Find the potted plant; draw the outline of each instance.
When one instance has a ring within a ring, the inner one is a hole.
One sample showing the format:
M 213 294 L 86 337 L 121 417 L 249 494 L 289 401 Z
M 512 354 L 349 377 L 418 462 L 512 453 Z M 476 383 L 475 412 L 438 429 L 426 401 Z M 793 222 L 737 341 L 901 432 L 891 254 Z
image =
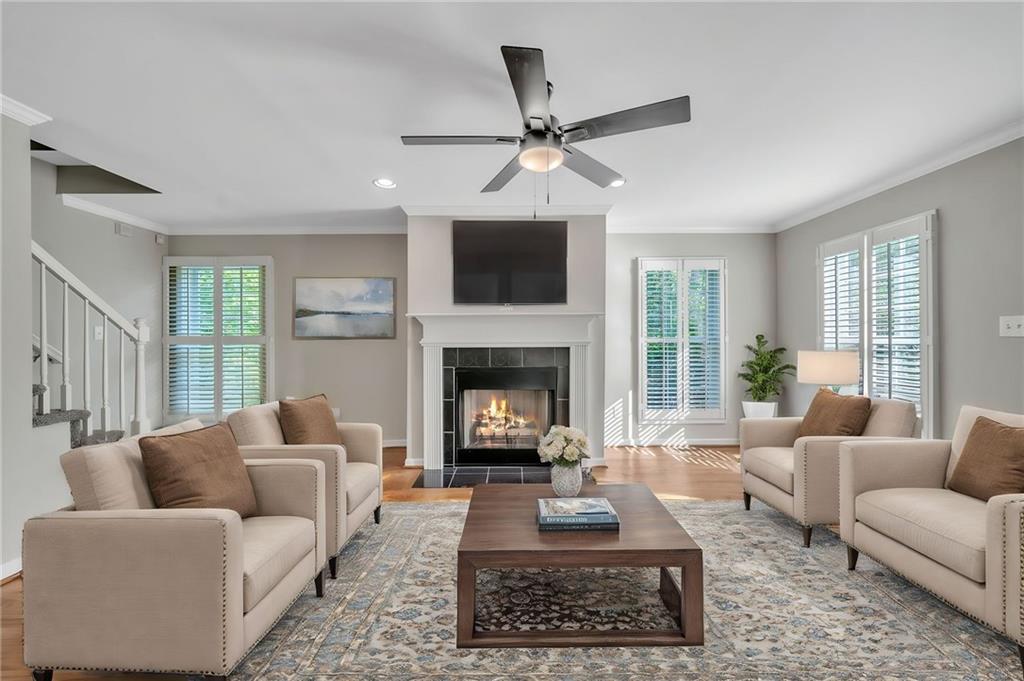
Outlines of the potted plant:
M 781 394 L 783 377 L 794 375 L 795 365 L 783 363 L 783 356 L 787 351 L 785 347 L 769 348 L 765 334 L 756 334 L 754 346 L 746 345 L 747 349 L 753 356 L 741 365 L 744 370 L 737 375 L 749 385 L 745 392 L 753 399 L 742 402 L 744 417 L 773 417 L 777 415 L 778 402 L 769 400 Z
M 590 445 L 587 436 L 579 429 L 555 424 L 539 442 L 538 453 L 542 461 L 551 463 L 551 478 L 553 490 L 558 497 L 572 497 L 578 494 L 582 485 L 582 473 L 581 466 L 582 460 L 590 457 Z

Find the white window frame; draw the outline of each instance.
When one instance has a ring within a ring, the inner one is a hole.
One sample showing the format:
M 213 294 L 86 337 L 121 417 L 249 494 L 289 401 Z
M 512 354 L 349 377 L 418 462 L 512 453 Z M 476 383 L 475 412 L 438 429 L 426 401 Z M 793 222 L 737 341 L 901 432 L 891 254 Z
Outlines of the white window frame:
M 728 399 L 726 373 L 728 342 L 728 276 L 727 257 L 637 257 L 637 339 L 636 355 L 638 364 L 637 379 L 639 425 L 710 425 L 727 423 L 727 411 Z M 705 269 L 718 268 L 721 273 L 721 297 L 720 384 L 721 408 L 713 410 L 690 410 L 687 403 L 687 388 L 689 381 L 689 337 L 687 331 L 688 296 L 689 290 L 687 273 L 695 269 Z M 646 307 L 644 273 L 650 269 L 674 269 L 679 276 L 678 292 L 679 296 L 678 307 L 681 317 L 678 327 L 680 335 L 672 338 L 648 338 L 646 334 L 645 313 Z M 678 343 L 679 351 L 678 359 L 682 374 L 679 384 L 681 409 L 667 410 L 650 410 L 646 408 L 646 388 L 647 384 L 645 350 L 648 341 L 656 342 L 661 341 Z
M 817 249 L 817 349 L 824 349 L 824 259 L 836 254 L 854 250 L 860 251 L 860 340 L 858 353 L 861 360 L 864 394 L 871 395 L 872 355 L 871 281 L 870 277 L 872 252 L 875 245 L 911 236 L 920 237 L 921 297 L 920 307 L 921 323 L 921 401 L 922 437 L 930 438 L 937 429 L 935 421 L 936 402 L 934 369 L 937 351 L 934 331 L 936 290 L 935 286 L 934 233 L 937 217 L 937 210 L 930 210 L 821 244 Z
M 188 414 L 187 418 L 198 418 L 204 422 L 217 422 L 224 418 L 222 389 L 223 385 L 222 366 L 224 345 L 263 344 L 265 348 L 267 400 L 275 395 L 274 310 L 274 281 L 273 258 L 269 256 L 235 256 L 225 257 L 185 256 L 164 256 L 162 269 L 163 283 L 163 317 L 165 334 L 163 338 L 163 411 L 165 422 L 172 419 L 180 419 L 183 415 L 169 412 L 169 349 L 171 345 L 211 345 L 215 348 L 214 395 L 215 412 L 200 414 Z M 214 334 L 210 336 L 172 336 L 166 333 L 170 326 L 169 275 L 171 266 L 213 267 L 214 271 Z M 222 326 L 222 312 L 223 304 L 222 275 L 224 267 L 262 265 L 264 269 L 264 334 L 257 336 L 224 336 Z

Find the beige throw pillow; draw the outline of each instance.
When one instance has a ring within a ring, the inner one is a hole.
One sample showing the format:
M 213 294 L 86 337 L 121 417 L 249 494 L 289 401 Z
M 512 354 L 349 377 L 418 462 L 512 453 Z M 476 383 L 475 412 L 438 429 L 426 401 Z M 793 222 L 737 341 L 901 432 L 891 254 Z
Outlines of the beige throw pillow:
M 871 405 L 870 398 L 863 396 L 841 396 L 824 387 L 818 391 L 807 411 L 798 430 L 798 437 L 811 436 L 859 436 L 864 430 L 870 413 Z
M 948 489 L 986 501 L 994 495 L 1024 493 L 1024 429 L 1009 426 L 980 415 L 972 427 L 948 484 Z
M 281 426 L 286 444 L 341 444 L 340 437 L 334 417 L 325 395 L 322 394 L 301 400 L 281 400 L 279 404 Z
M 238 447 L 227 425 L 222 423 L 214 426 L 172 435 L 140 438 L 139 443 L 149 488 L 156 506 L 160 508 L 217 508 L 234 510 L 243 518 L 257 514 L 257 506 L 254 491 Z

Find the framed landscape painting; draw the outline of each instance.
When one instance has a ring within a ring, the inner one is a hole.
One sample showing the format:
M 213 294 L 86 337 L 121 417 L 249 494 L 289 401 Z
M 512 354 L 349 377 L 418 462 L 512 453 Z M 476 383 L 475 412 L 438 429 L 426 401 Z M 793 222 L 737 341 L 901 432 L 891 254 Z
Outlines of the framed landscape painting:
M 395 302 L 395 278 L 379 277 L 344 277 L 328 278 L 296 277 L 294 283 L 293 336 L 297 339 L 392 339 L 396 337 Z

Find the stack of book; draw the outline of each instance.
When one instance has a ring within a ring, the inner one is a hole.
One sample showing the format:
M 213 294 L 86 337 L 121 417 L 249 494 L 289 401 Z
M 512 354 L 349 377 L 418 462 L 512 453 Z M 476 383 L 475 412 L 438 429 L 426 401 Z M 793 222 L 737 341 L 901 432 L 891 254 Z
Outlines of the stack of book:
M 619 517 L 610 503 L 606 498 L 538 498 L 538 527 L 540 531 L 595 530 L 619 530 Z

